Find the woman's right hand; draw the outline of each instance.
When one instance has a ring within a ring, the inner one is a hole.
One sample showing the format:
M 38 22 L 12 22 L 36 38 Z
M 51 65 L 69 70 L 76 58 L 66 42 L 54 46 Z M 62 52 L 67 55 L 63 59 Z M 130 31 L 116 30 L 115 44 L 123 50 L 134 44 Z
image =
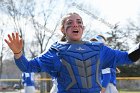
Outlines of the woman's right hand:
M 8 45 L 14 54 L 16 58 L 19 58 L 22 54 L 23 42 L 22 37 L 21 39 L 19 35 L 16 31 L 15 33 L 12 33 L 12 35 L 8 34 L 8 39 L 5 39 L 5 41 Z

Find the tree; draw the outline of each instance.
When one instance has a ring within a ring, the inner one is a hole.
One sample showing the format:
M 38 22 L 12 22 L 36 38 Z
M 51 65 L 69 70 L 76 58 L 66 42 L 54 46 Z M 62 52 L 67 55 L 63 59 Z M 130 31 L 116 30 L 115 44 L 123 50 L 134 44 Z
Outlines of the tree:
M 59 15 L 59 17 L 57 21 L 56 19 L 56 24 L 54 24 L 54 26 L 53 30 L 48 29 L 47 27 L 47 23 L 49 19 L 50 16 L 52 16 L 50 15 L 54 13 L 54 11 L 47 11 L 41 10 L 43 11 L 39 14 L 43 16 L 41 17 L 44 18 L 42 24 L 42 25 L 37 21 L 36 20 L 35 16 L 36 18 L 36 16 L 30 12 L 32 24 L 35 30 L 35 35 L 34 39 L 35 38 L 33 42 L 32 40 L 32 47 L 36 47 L 32 49 L 34 50 L 29 49 L 32 55 L 33 53 L 32 57 L 37 56 L 33 54 L 37 52 L 35 51 L 38 51 L 38 54 L 40 54 L 47 50 L 48 46 L 49 46 L 50 42 L 53 38 L 57 38 L 54 36 L 58 35 L 56 33 L 57 26 L 58 27 L 63 14 L 66 10 L 64 8 L 64 11 L 61 11 L 60 14 L 56 14 Z M 51 85 L 49 81 L 46 85 L 45 82 L 42 81 L 41 83 L 41 87 L 40 92 L 43 93 L 45 93 L 43 92 L 47 90 L 46 89 L 49 89 L 46 91 L 50 91 L 51 86 L 49 85 Z M 41 73 L 41 78 L 50 78 L 50 76 L 49 75 L 45 73 Z M 50 2 L 49 5 L 48 9 L 49 7 L 49 9 L 53 9 L 55 8 L 53 4 L 52 6 L 53 2 Z M 36 41 L 36 45 L 35 43 Z M 47 88 L 46 87 L 47 84 Z M 34 45 L 36 46 L 33 46 Z
M 8 15 L 8 19 L 9 18 L 7 23 L 10 24 L 10 31 L 13 30 L 11 31 L 19 32 L 21 37 L 23 38 L 25 44 L 25 37 L 23 36 L 25 36 L 24 32 L 25 34 L 25 29 L 27 24 L 28 18 L 27 19 L 28 15 L 28 14 L 26 10 L 29 6 L 28 7 L 28 2 L 32 1 L 30 0 L 25 0 L 27 1 L 23 0 L 25 1 L 21 0 L 18 1 L 14 0 L 6 0 L 2 2 L 3 6 L 1 8 L 2 12 L 6 15 L 6 18 Z M 4 66 L 7 68 L 2 68 L 2 70 L 0 70 L 0 71 L 5 70 L 5 69 L 10 70 L 9 72 L 10 72 L 9 74 L 7 71 L 5 75 L 4 73 L 4 76 L 9 78 L 13 77 L 15 78 L 18 74 L 18 78 L 22 77 L 21 76 L 21 72 L 12 75 L 11 76 L 11 72 L 10 71 L 15 71 L 14 70 L 15 67 L 13 68 L 12 67 L 10 63 L 9 62 L 10 66 L 8 68 L 7 66 L 8 62 L 7 64 L 6 62 Z M 23 47 L 23 52 L 25 55 L 25 51 L 24 48 L 26 47 Z M 7 61 L 10 62 L 12 61 Z M 11 70 L 12 68 L 13 70 Z M 5 23 L 5 20 L 4 21 Z M 8 26 L 7 27 L 8 29 Z M 13 76 L 14 75 L 16 76 Z
M 123 28 L 119 29 L 119 25 L 120 24 L 116 23 L 113 29 L 109 32 L 107 32 L 108 37 L 107 38 L 107 45 L 114 49 L 125 50 L 129 50 L 130 47 L 128 47 L 129 43 L 128 44 L 127 40 L 129 37 L 131 33 L 128 31 L 127 31 Z
M 3 70 L 3 62 L 4 50 L 4 46 L 3 33 L 3 29 L 0 29 L 0 37 L 1 35 L 0 40 L 0 47 L 1 45 L 0 50 L 0 78 L 1 78 Z
M 130 43 L 134 44 L 133 47 L 140 42 L 140 29 L 138 25 L 136 25 L 136 23 L 130 19 L 129 18 L 128 23 L 126 27 L 126 31 L 130 32 L 129 33 L 129 37 L 127 38 L 131 41 L 128 42 L 132 42 Z M 129 65 L 119 66 L 119 67 L 121 71 L 121 73 L 116 76 L 125 76 L 123 77 L 128 76 L 135 76 L 133 77 L 138 76 L 140 76 L 139 72 L 140 64 L 140 60 L 139 60 L 134 64 Z M 130 46 L 129 49 L 131 49 Z

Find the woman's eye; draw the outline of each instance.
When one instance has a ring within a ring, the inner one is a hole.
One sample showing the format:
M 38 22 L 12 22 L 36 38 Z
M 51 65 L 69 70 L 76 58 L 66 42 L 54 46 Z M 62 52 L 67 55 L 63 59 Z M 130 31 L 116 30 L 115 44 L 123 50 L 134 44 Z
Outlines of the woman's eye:
M 71 25 L 72 24 L 71 20 L 70 22 L 67 22 L 67 25 Z
M 82 21 L 78 21 L 78 24 L 82 24 Z

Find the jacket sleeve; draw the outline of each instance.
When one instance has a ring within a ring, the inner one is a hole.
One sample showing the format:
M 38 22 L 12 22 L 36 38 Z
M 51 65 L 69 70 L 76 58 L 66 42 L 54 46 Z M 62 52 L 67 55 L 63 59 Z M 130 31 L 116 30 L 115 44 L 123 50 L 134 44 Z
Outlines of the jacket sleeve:
M 19 69 L 24 72 L 46 72 L 50 74 L 52 71 L 53 73 L 55 66 L 54 68 L 55 63 L 61 63 L 59 62 L 60 60 L 56 54 L 57 53 L 53 50 L 50 50 L 44 54 L 41 55 L 29 61 L 26 59 L 24 55 L 22 55 L 19 59 L 15 59 L 15 62 Z
M 114 50 L 106 46 L 103 46 L 101 50 L 100 57 L 102 64 L 103 62 L 103 67 L 102 68 L 112 67 L 110 66 L 115 65 L 116 67 L 116 65 L 131 64 L 132 62 L 128 55 L 128 53 L 124 51 Z
M 107 86 L 110 82 L 111 77 L 111 73 L 110 68 L 104 68 L 106 69 L 102 69 L 102 87 L 104 88 L 108 87 Z

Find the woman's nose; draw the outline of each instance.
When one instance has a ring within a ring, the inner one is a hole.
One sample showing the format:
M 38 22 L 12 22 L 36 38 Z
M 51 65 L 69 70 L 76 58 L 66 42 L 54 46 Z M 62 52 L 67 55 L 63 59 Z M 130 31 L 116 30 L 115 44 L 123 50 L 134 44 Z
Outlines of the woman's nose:
M 73 22 L 73 27 L 78 27 L 78 26 L 77 22 Z

